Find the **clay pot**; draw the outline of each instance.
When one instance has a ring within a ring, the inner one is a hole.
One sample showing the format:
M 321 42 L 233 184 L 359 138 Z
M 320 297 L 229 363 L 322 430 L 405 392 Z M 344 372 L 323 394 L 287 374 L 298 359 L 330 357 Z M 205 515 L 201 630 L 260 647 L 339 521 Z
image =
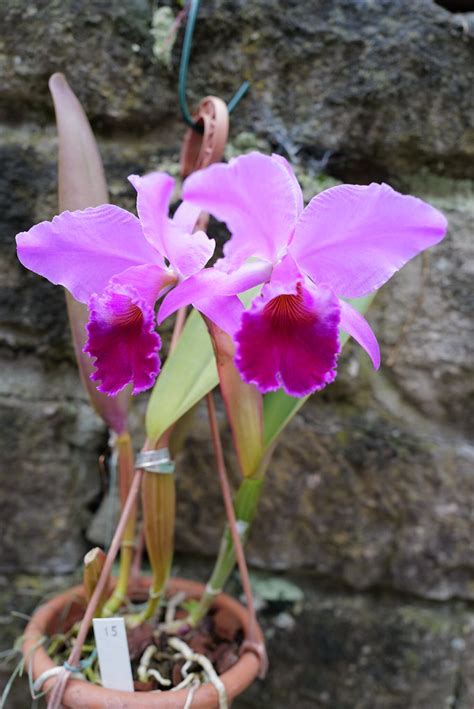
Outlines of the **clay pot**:
M 33 649 L 41 636 L 54 634 L 60 626 L 64 628 L 79 619 L 85 608 L 85 598 L 82 586 L 76 586 L 49 601 L 37 609 L 26 628 L 22 650 L 27 669 L 31 666 L 33 679 L 37 679 L 44 671 L 54 667 L 43 646 Z M 107 707 L 121 709 L 144 708 L 175 709 L 184 707 L 188 694 L 187 688 L 173 692 L 128 692 L 106 689 L 88 682 L 71 678 L 68 682 L 63 701 L 63 707 L 74 708 L 101 709 Z M 259 661 L 253 652 L 245 652 L 234 666 L 220 676 L 226 690 L 229 703 L 252 683 L 259 671 Z M 215 601 L 214 607 L 225 612 L 233 626 L 240 624 L 245 638 L 248 631 L 248 612 L 243 606 L 226 594 L 220 594 Z M 218 707 L 218 695 L 212 684 L 205 684 L 194 693 L 191 709 L 213 709 Z M 183 590 L 189 598 L 199 598 L 204 588 L 202 584 L 182 579 L 171 579 L 167 588 L 167 594 L 171 596 Z M 134 600 L 145 600 L 149 579 L 141 579 L 139 586 L 131 594 Z M 51 689 L 56 679 L 53 678 L 44 683 L 43 689 Z M 258 641 L 264 642 L 261 631 L 258 627 Z

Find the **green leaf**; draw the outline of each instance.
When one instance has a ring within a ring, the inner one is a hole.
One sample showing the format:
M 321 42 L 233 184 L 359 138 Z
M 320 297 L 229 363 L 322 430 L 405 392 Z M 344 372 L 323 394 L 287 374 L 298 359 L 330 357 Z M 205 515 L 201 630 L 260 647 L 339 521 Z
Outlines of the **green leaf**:
M 278 436 L 307 400 L 310 397 L 296 398 L 288 395 L 281 389 L 275 392 L 272 392 L 264 396 L 264 444 L 267 450 L 274 442 Z M 375 294 L 371 294 L 362 298 L 353 299 L 349 301 L 360 313 L 364 314 L 370 306 Z M 345 333 L 341 333 L 341 346 L 343 347 L 350 337 Z
M 251 587 L 256 596 L 265 601 L 270 602 L 279 602 L 296 603 L 304 600 L 304 593 L 300 587 L 284 578 L 274 575 L 272 576 L 264 573 L 253 571 L 250 575 Z
M 205 323 L 197 312 L 193 311 L 188 319 L 174 351 L 168 358 L 158 378 L 149 401 L 146 416 L 146 428 L 148 439 L 155 444 L 165 432 L 171 426 L 218 384 L 218 376 L 212 344 Z

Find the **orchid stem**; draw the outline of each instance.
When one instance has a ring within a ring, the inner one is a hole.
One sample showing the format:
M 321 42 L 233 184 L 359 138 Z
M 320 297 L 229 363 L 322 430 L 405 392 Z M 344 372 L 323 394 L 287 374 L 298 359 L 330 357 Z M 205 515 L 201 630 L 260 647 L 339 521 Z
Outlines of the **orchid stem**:
M 145 538 L 144 534 L 143 525 L 141 525 L 139 531 L 136 545 L 134 551 L 134 556 L 131 569 L 131 579 L 132 584 L 137 581 L 140 575 L 141 568 L 144 549 L 145 549 Z
M 206 614 L 212 605 L 216 597 L 223 589 L 236 563 L 236 555 L 229 526 L 226 525 L 221 542 L 218 557 L 209 581 L 197 606 L 191 611 L 187 621 L 194 626 L 198 624 Z M 243 480 L 236 494 L 234 502 L 234 507 L 242 545 L 246 541 L 252 521 L 255 517 L 263 485 L 263 476 L 248 478 Z
M 173 474 L 164 474 L 147 472 L 144 476 L 142 487 L 142 503 L 144 518 L 144 530 L 149 560 L 152 568 L 152 581 L 149 591 L 149 597 L 145 609 L 136 617 L 130 620 L 133 625 L 138 625 L 154 617 L 158 610 L 170 572 L 172 563 L 175 519 L 175 482 Z
M 136 504 L 126 524 L 121 544 L 119 573 L 115 590 L 103 608 L 102 615 L 106 617 L 113 616 L 126 600 L 134 551 L 136 519 Z M 127 498 L 134 472 L 134 458 L 131 438 L 127 432 L 117 437 L 116 445 L 118 458 L 119 480 L 119 491 L 122 509 Z
M 152 581 L 149 591 L 149 598 L 144 610 L 139 614 L 129 619 L 129 624 L 138 625 L 154 617 L 159 608 L 171 570 L 174 548 L 174 536 L 176 512 L 176 494 L 174 474 L 167 474 L 148 472 L 144 476 L 142 486 L 143 527 L 149 561 L 152 568 Z M 183 308 L 178 311 L 176 318 L 169 350 L 169 355 L 173 352 L 181 335 L 186 319 L 187 308 Z M 148 441 L 147 448 L 167 448 L 173 430 L 169 428 L 153 446 Z

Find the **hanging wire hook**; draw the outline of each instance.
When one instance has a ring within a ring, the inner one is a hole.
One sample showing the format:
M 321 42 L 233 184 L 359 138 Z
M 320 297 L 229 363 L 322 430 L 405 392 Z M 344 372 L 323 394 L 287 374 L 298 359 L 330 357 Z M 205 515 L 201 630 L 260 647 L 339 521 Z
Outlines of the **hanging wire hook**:
M 186 92 L 187 77 L 194 29 L 200 5 L 200 0 L 190 0 L 188 18 L 186 26 L 182 52 L 179 71 L 179 80 L 178 89 L 179 103 L 183 118 L 186 124 L 196 131 L 202 134 L 203 130 L 202 125 L 195 123 L 187 105 Z M 244 81 L 240 87 L 227 104 L 228 112 L 231 113 L 250 88 L 250 82 Z

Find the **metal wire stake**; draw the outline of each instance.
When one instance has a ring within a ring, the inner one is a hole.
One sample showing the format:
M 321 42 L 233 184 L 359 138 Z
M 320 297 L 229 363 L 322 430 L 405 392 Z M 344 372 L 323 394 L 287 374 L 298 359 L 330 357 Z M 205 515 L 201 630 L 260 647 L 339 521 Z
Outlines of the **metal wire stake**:
M 179 104 L 183 118 L 186 124 L 201 134 L 203 130 L 202 125 L 195 123 L 189 110 L 187 102 L 186 91 L 187 79 L 194 29 L 200 5 L 200 0 L 190 0 L 189 7 L 188 17 L 185 30 L 185 34 L 180 62 L 178 90 Z M 231 113 L 250 88 L 250 83 L 245 80 L 227 104 L 228 112 Z

